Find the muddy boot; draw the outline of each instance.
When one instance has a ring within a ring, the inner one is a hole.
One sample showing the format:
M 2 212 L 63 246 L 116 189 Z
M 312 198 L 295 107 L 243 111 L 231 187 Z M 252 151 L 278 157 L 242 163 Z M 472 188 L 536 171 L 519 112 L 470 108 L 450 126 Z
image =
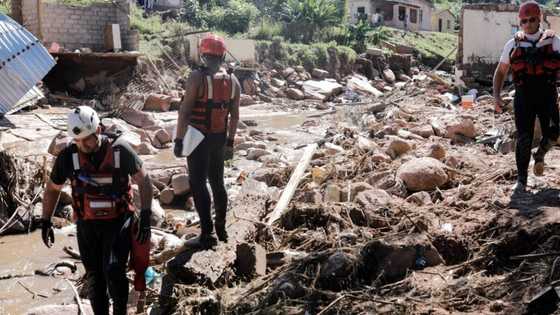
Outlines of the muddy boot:
M 215 229 L 218 239 L 222 242 L 227 243 L 228 237 L 227 232 L 225 226 L 225 224 L 220 224 L 216 223 L 215 225 Z
M 535 175 L 538 176 L 542 176 L 544 172 L 544 158 L 546 154 L 550 149 L 552 147 L 552 143 L 549 141 L 544 145 L 540 145 L 536 152 L 533 154 L 534 164 L 533 170 Z
M 187 241 L 185 243 L 187 247 L 203 249 L 210 249 L 217 245 L 217 241 L 215 237 L 211 234 L 202 234 L 197 237 L 192 238 Z

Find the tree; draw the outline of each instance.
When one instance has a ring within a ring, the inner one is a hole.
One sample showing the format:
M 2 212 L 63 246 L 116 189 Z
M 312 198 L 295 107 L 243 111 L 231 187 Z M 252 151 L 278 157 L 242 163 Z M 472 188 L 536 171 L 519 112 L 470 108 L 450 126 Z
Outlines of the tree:
M 335 3 L 333 0 L 288 0 L 284 7 L 282 17 L 286 24 L 286 29 L 285 36 L 293 41 L 301 41 L 305 43 L 309 43 L 317 32 L 327 27 L 335 25 L 340 21 L 339 12 Z

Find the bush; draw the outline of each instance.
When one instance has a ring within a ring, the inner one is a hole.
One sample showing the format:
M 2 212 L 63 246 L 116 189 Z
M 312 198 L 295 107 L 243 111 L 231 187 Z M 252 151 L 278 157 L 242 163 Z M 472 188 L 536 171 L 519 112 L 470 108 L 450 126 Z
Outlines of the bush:
M 162 21 L 160 15 L 153 15 L 147 18 L 143 16 L 144 12 L 143 9 L 136 6 L 131 6 L 130 23 L 131 28 L 136 29 L 143 35 L 161 33 L 163 30 Z
M 258 11 L 254 5 L 244 0 L 230 0 L 226 7 L 218 6 L 213 7 L 206 17 L 206 22 L 209 27 L 219 29 L 224 31 L 231 35 L 239 33 L 244 33 L 248 31 L 250 26 L 254 21 L 258 13 Z
M 272 40 L 273 38 L 282 34 L 282 26 L 280 23 L 271 21 L 267 19 L 263 19 L 259 25 L 258 23 L 251 33 L 250 38 L 257 40 Z

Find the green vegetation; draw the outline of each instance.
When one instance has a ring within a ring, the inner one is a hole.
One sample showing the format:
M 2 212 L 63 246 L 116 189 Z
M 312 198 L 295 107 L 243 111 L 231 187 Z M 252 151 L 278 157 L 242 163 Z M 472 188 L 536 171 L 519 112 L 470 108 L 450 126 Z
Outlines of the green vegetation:
M 293 44 L 285 42 L 281 37 L 277 37 L 270 41 L 258 41 L 257 45 L 258 50 L 265 55 L 260 57 L 261 60 L 269 59 L 271 58 L 275 61 L 285 65 L 294 66 L 300 65 L 310 69 L 317 67 L 323 68 L 328 67 L 329 49 L 334 50 L 342 63 L 353 63 L 357 56 L 354 50 L 348 47 L 336 44 L 335 42 L 326 43 L 304 44 Z
M 412 47 L 418 51 L 422 56 L 430 58 L 440 56 L 440 57 L 447 56 L 457 45 L 457 35 L 448 33 L 430 32 L 405 32 L 401 30 L 390 28 L 385 28 L 388 33 L 389 42 L 395 44 L 400 44 Z

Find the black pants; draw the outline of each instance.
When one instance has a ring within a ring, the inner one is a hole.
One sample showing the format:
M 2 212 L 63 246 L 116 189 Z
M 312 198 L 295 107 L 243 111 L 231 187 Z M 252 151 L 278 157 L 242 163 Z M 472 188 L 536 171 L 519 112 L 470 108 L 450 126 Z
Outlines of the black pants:
M 131 246 L 130 229 L 133 221 L 131 215 L 125 215 L 120 218 L 112 220 L 77 220 L 77 236 L 80 255 L 86 271 L 89 286 L 88 295 L 95 315 L 109 315 L 109 303 L 108 290 L 113 301 L 113 315 L 126 315 L 129 289 L 129 284 L 126 275 L 127 264 Z
M 559 114 L 557 102 L 557 92 L 555 86 L 544 82 L 536 83 L 526 84 L 520 87 L 516 87 L 516 91 L 514 100 L 515 122 L 518 135 L 516 149 L 516 161 L 518 173 L 518 180 L 526 184 L 528 175 L 528 167 L 530 162 L 532 145 L 534 133 L 535 118 L 538 117 L 542 132 L 542 138 L 540 142 L 538 151 L 544 160 L 544 155 L 553 143 L 557 140 L 559 132 Z
M 208 178 L 212 191 L 216 215 L 216 225 L 225 225 L 226 212 L 227 208 L 227 194 L 224 183 L 224 153 L 226 134 L 208 134 L 204 139 L 187 158 L 189 174 L 189 179 L 196 209 L 200 217 L 201 229 L 201 233 L 207 235 L 213 233 L 213 227 L 210 207 L 211 203 L 209 192 L 206 183 Z

